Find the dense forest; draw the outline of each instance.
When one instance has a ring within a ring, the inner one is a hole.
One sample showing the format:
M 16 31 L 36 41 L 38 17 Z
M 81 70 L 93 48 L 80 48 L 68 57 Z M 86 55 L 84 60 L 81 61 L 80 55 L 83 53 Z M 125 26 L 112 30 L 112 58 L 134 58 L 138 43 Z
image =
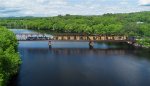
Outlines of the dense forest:
M 143 43 L 147 45 L 150 45 L 150 39 L 149 41 L 150 33 L 150 11 L 145 11 L 147 12 L 126 13 L 114 14 L 108 14 L 93 16 L 87 16 L 71 15 L 67 14 L 63 16 L 61 15 L 60 15 L 53 17 L 14 17 L 4 18 L 0 18 L 0 24 L 1 26 L 5 26 L 9 28 L 18 28 L 31 29 L 42 30 L 46 30 L 58 32 L 80 33 L 92 34 L 109 35 L 122 35 L 131 36 L 135 36 L 141 39 L 141 38 L 145 40 L 143 42 L 143 40 L 138 43 Z M 145 42 L 146 40 L 146 44 Z
M 0 18 L 0 26 L 4 26 L 8 28 L 16 28 L 20 29 L 21 28 L 26 29 L 45 30 L 49 30 L 50 32 L 54 32 L 77 33 L 95 34 L 106 35 L 119 35 L 134 36 L 138 38 L 138 43 L 146 46 L 150 47 L 150 13 L 149 11 L 147 12 L 125 13 L 123 14 L 108 14 L 93 16 L 87 16 L 71 15 L 67 14 L 63 16 L 59 15 L 54 17 L 14 17 Z M 20 59 L 17 50 L 18 43 L 14 33 L 3 27 L 0 27 L 0 86 L 5 86 L 8 81 L 10 77 L 17 73 L 18 68 L 20 63 Z
M 0 86 L 6 86 L 6 85 L 11 77 L 17 73 L 19 67 L 20 61 L 21 63 L 18 52 L 17 51 L 17 47 L 18 43 L 14 34 L 12 33 L 14 32 L 12 32 L 7 29 L 3 27 L 0 27 Z

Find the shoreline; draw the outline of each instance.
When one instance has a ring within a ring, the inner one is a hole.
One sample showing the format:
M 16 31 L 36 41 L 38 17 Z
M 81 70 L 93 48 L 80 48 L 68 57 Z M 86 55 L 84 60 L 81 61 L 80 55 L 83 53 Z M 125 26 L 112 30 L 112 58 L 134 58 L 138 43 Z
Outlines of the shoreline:
M 142 45 L 138 43 L 126 42 L 129 44 L 134 46 L 135 47 L 139 48 L 143 48 L 147 49 L 150 48 L 150 47 L 143 45 Z

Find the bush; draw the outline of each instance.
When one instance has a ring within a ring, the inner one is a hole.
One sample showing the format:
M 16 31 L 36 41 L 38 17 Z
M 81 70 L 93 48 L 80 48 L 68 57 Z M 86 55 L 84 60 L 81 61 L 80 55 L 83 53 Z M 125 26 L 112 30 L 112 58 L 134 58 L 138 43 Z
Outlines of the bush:
M 19 66 L 19 65 L 21 61 L 19 57 L 19 55 L 17 51 L 17 49 L 18 43 L 14 33 L 3 27 L 0 27 L 0 86 L 6 86 L 6 85 L 11 77 L 17 73 Z
M 139 44 L 145 47 L 150 48 L 150 39 L 148 38 L 143 38 L 137 41 L 138 43 Z

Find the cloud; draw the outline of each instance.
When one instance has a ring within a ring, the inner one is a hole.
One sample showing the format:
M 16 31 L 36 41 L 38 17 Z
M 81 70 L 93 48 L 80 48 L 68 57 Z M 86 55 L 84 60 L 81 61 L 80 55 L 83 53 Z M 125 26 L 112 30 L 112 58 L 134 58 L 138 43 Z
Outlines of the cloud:
M 139 0 L 139 5 L 150 6 L 150 0 Z
M 21 11 L 16 9 L 17 10 L 12 9 L 14 10 L 8 10 L 0 11 L 2 13 L 15 13 Z
M 29 16 L 27 15 L 36 16 L 42 16 L 42 15 L 44 16 L 53 15 L 59 12 L 56 10 L 58 10 L 65 6 L 66 2 L 63 0 L 53 0 L 55 1 L 51 0 L 7 0 L 3 1 L 5 0 L 0 0 L 0 2 L 2 2 L 4 3 L 0 3 L 0 8 L 6 8 L 2 11 L 0 11 L 0 14 L 6 15 L 6 13 L 8 14 L 9 12 L 10 16 L 14 9 L 14 13 L 15 11 L 17 16 L 18 13 L 23 14 L 19 16 Z M 15 8 L 18 8 L 22 10 L 18 10 Z
M 150 4 L 146 4 L 148 5 L 143 5 L 146 6 L 150 6 Z
M 80 15 L 98 15 L 106 13 L 121 13 L 128 12 L 145 11 L 150 11 L 150 9 L 148 6 L 146 7 L 140 6 L 137 4 L 134 4 L 135 1 L 138 3 L 138 0 L 1 0 L 0 1 L 4 3 L 0 3 L 0 16 L 55 16 L 60 14 L 63 15 L 67 14 Z M 150 0 L 140 0 L 139 3 L 141 5 L 145 4 L 149 5 L 148 4 Z

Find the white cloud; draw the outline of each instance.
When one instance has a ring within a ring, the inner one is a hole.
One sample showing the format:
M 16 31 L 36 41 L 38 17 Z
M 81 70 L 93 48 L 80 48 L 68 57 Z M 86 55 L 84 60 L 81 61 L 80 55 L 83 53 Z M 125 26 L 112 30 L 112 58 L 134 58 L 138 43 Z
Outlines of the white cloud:
M 129 4 L 127 0 L 124 0 L 120 2 L 121 5 L 125 5 Z
M 54 16 L 60 14 L 64 15 L 65 14 L 83 15 L 97 15 L 105 13 L 115 13 L 130 12 L 141 11 L 145 11 L 149 10 L 150 12 L 150 8 L 148 7 L 144 7 L 133 4 L 134 1 L 135 3 L 135 0 L 114 0 L 116 1 L 108 0 L 0 0 L 1 4 L 0 2 L 0 16 Z M 139 3 L 142 4 L 146 4 L 150 2 L 150 0 L 140 0 Z M 137 1 L 138 3 L 138 0 Z
M 150 0 L 139 0 L 139 4 L 142 5 L 150 5 Z
M 67 3 L 63 0 L 53 0 L 55 1 L 51 0 L 0 0 L 0 2 L 4 2 L 2 3 L 0 3 L 0 9 L 3 8 L 5 8 L 5 12 L 6 11 L 10 12 L 7 10 L 11 8 L 12 10 L 11 12 L 9 13 L 14 12 L 12 11 L 18 8 L 19 9 L 21 10 L 17 12 L 16 11 L 16 16 L 19 12 L 19 14 L 23 14 L 19 16 L 29 16 L 27 15 L 31 16 L 29 15 L 33 16 L 31 15 L 36 16 L 43 16 L 41 15 L 45 16 L 52 15 L 58 13 L 56 12 L 59 8 L 60 10 L 62 6 L 63 8 L 66 4 Z M 3 14 L 4 16 L 4 13 L 1 12 L 0 14 L 2 15 Z

